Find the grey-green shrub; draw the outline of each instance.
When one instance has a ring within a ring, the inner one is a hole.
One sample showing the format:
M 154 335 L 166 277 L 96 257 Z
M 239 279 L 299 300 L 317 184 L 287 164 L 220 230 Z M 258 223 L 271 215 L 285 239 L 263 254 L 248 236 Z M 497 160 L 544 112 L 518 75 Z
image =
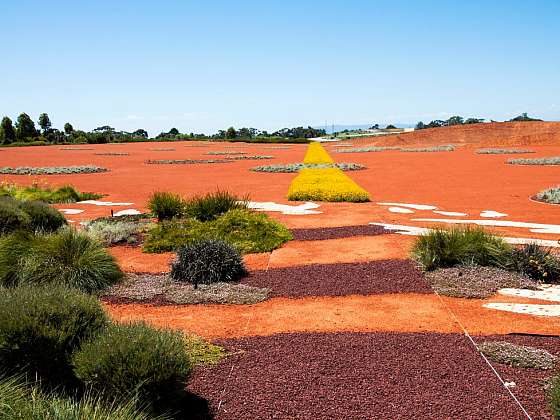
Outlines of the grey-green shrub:
M 0 235 L 2 235 L 19 230 L 29 229 L 31 220 L 28 214 L 23 210 L 21 208 L 18 202 L 14 199 L 8 196 L 0 197 Z
M 539 192 L 536 196 L 537 199 L 541 201 L 553 204 L 560 204 L 560 186 L 550 188 Z
M 184 211 L 185 202 L 179 195 L 169 192 L 163 192 L 157 191 L 151 195 L 148 201 L 148 207 L 151 212 L 159 221 L 172 219 L 173 218 L 182 215 Z
M 334 151 L 337 153 L 356 153 L 373 152 L 392 151 L 397 150 L 401 150 L 401 147 L 391 147 L 373 146 L 371 147 L 360 147 L 350 148 L 338 149 Z
M 107 325 L 108 319 L 98 300 L 94 297 L 60 285 L 25 285 L 8 289 L 1 289 L 0 298 L 0 367 L 4 372 L 13 373 L 25 372 L 30 379 L 40 378 L 44 384 L 54 388 L 61 386 L 75 386 L 76 382 L 70 361 L 71 352 L 77 348 L 82 340 L 95 334 Z
M 30 220 L 29 226 L 33 231 L 50 232 L 54 232 L 68 224 L 63 214 L 56 209 L 41 201 L 23 201 L 19 203 L 20 208 L 29 216 Z
M 229 282 L 236 281 L 243 277 L 247 274 L 243 259 L 238 251 L 232 246 L 221 240 L 205 240 L 180 247 L 177 251 L 177 256 L 171 267 L 171 277 L 176 281 L 192 283 L 196 288 L 198 284 L 210 284 L 220 282 Z
M 293 173 L 298 172 L 302 169 L 315 169 L 336 168 L 340 169 L 344 171 L 351 171 L 367 169 L 364 165 L 353 163 L 318 164 L 290 163 L 292 164 L 280 164 L 263 166 L 259 166 L 251 169 L 252 171 L 259 172 L 282 173 Z
M 535 151 L 533 150 L 521 149 L 510 149 L 488 148 L 484 148 L 482 149 L 477 149 L 476 152 L 478 154 L 520 154 L 535 153 Z
M 560 157 L 548 157 L 546 158 L 525 159 L 519 158 L 521 159 L 510 159 L 506 162 L 509 164 L 524 165 L 544 165 L 542 166 L 551 165 L 560 165 Z
M 104 219 L 90 222 L 85 225 L 87 232 L 94 238 L 108 246 L 120 243 L 136 243 L 138 235 L 144 231 L 146 223 L 127 221 L 111 221 Z
M 93 173 L 108 172 L 107 168 L 100 167 L 92 165 L 85 165 L 83 166 L 53 167 L 0 167 L 0 174 L 19 175 L 43 175 L 66 174 L 78 174 Z
M 402 152 L 450 152 L 455 150 L 455 146 L 451 145 L 442 145 L 440 146 L 427 147 L 417 148 L 400 148 L 401 153 Z
M 177 331 L 155 329 L 144 323 L 138 322 L 129 324 L 112 324 L 100 334 L 81 344 L 81 348 L 74 353 L 72 359 L 76 376 L 85 384 L 87 388 L 108 398 L 115 399 L 132 395 L 139 401 L 154 406 L 184 389 L 192 368 L 192 363 L 188 354 L 184 335 Z

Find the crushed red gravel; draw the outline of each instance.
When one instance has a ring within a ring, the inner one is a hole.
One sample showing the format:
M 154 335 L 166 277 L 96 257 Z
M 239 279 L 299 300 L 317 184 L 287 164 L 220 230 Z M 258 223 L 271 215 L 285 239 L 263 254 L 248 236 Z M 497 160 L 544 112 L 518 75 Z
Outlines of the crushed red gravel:
M 292 229 L 291 231 L 295 240 L 304 241 L 326 240 L 333 239 L 337 239 L 358 236 L 372 236 L 384 234 L 391 234 L 393 231 L 386 230 L 384 227 L 375 225 L 358 225 L 356 226 L 348 226 L 325 228 L 312 228 Z
M 510 419 L 522 419 L 522 414 L 509 395 L 464 336 L 453 334 L 344 333 L 326 334 L 302 334 L 298 333 L 230 340 L 219 342 L 233 354 L 216 366 L 197 370 L 187 388 L 207 400 L 216 419 L 368 419 L 374 418 L 407 419 L 413 418 Z M 217 408 L 221 399 L 222 404 L 218 413 Z
M 543 386 L 545 381 L 556 373 L 550 370 L 543 370 L 527 368 L 517 368 L 495 362 L 491 362 L 506 382 L 515 382 L 516 386 L 510 389 L 516 396 L 525 408 L 534 419 L 552 419 L 553 417 L 548 407 L 548 401 Z M 546 350 L 552 354 L 560 357 L 560 337 L 550 337 L 519 335 L 512 334 L 510 335 L 502 335 L 478 337 L 474 338 L 477 343 L 485 341 L 505 341 L 520 345 L 529 346 Z
M 270 269 L 266 271 L 257 271 L 252 273 L 241 282 L 245 284 L 271 289 L 271 296 L 280 297 L 327 296 L 340 296 L 356 294 L 363 295 L 389 293 L 433 293 L 420 270 L 409 260 L 403 260 L 392 259 L 360 263 L 322 264 Z

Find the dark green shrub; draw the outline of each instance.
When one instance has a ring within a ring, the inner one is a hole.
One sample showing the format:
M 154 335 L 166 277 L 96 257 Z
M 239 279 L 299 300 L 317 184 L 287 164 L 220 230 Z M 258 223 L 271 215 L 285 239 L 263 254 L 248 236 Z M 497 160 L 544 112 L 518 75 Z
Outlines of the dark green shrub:
M 148 203 L 148 207 L 152 214 L 157 217 L 159 221 L 171 219 L 182 215 L 184 210 L 185 204 L 183 199 L 179 195 L 168 192 L 154 192 L 149 199 Z
M 548 394 L 550 405 L 551 410 L 555 419 L 560 419 L 560 374 L 550 379 L 549 384 L 548 390 Z
M 448 230 L 439 228 L 432 230 L 416 239 L 412 251 L 413 258 L 426 270 L 433 270 L 437 268 L 450 267 L 458 265 L 470 265 L 495 266 L 502 267 L 506 264 L 512 248 L 500 238 L 489 233 L 480 227 L 469 227 L 452 228 Z
M 97 291 L 116 283 L 121 279 L 123 275 L 114 257 L 105 250 L 101 244 L 86 233 L 77 231 L 73 229 L 64 229 L 57 233 L 37 239 L 33 245 L 31 251 L 26 253 L 20 264 L 19 281 L 23 283 L 33 283 L 42 284 L 53 283 L 71 286 L 89 293 Z M 3 250 L 0 246 L 0 261 Z
M 67 224 L 66 220 L 63 214 L 56 209 L 41 201 L 20 201 L 20 208 L 30 217 L 30 227 L 32 230 L 46 232 L 53 232 Z
M 35 246 L 38 239 L 35 235 L 27 231 L 18 231 L 8 235 L 0 236 L 0 285 L 10 287 L 18 284 L 20 280 L 20 274 L 21 265 L 25 259 Z
M 189 245 L 202 240 L 213 239 L 220 239 L 232 245 L 241 253 L 267 252 L 272 251 L 293 238 L 290 231 L 279 223 L 271 219 L 265 214 L 252 212 L 244 210 L 232 210 L 212 221 L 203 222 L 193 219 L 176 219 L 160 223 L 148 231 L 144 239 L 144 252 L 163 252 L 176 250 L 183 245 Z
M 71 353 L 80 343 L 82 339 L 87 338 L 104 328 L 108 322 L 107 317 L 98 300 L 94 297 L 63 286 L 25 286 L 1 290 L 0 297 L 0 368 L 7 373 L 25 372 L 32 381 L 37 375 L 48 387 L 75 385 L 75 379 L 70 362 Z
M 2 196 L 0 199 L 0 235 L 6 234 L 17 230 L 28 229 L 31 221 L 29 215 L 20 208 L 18 201 L 8 196 Z
M 204 222 L 214 220 L 231 210 L 238 209 L 247 209 L 248 198 L 246 197 L 242 199 L 226 191 L 222 191 L 218 190 L 217 192 L 209 193 L 203 196 L 196 196 L 188 200 L 185 204 L 185 215 Z
M 507 268 L 518 272 L 528 277 L 538 281 L 550 283 L 558 282 L 560 278 L 560 260 L 551 253 L 550 249 L 538 245 L 534 243 L 527 244 L 518 249 L 516 248 L 512 250 L 510 258 Z
M 189 245 L 180 247 L 177 252 L 177 259 L 172 263 L 171 270 L 171 276 L 175 281 L 188 282 L 194 284 L 196 288 L 199 283 L 208 284 L 219 282 L 229 282 L 238 280 L 247 274 L 243 259 L 237 250 L 232 246 L 220 240 L 205 240 Z
M 133 323 L 129 324 L 113 324 L 101 334 L 82 344 L 81 348 L 72 357 L 76 376 L 91 390 L 112 399 L 132 395 L 144 403 L 154 405 L 175 395 L 183 389 L 191 371 L 192 365 L 185 344 L 185 338 L 182 333 L 169 330 L 159 330 L 142 323 Z

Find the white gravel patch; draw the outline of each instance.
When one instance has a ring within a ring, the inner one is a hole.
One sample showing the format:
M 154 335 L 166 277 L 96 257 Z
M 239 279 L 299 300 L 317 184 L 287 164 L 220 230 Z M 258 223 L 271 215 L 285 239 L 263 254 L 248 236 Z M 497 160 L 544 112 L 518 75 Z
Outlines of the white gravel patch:
M 403 203 L 379 202 L 376 204 L 384 206 L 394 206 L 410 208 L 417 210 L 436 210 L 437 208 L 436 206 L 430 205 L 419 204 Z
M 507 216 L 508 214 L 503 213 L 491 210 L 485 210 L 480 213 L 481 218 L 482 217 L 489 218 L 499 218 Z
M 443 211 L 435 210 L 433 212 L 441 215 L 453 217 L 461 217 L 469 215 L 466 213 L 459 212 Z
M 427 218 L 420 218 L 411 220 L 418 221 L 456 224 L 474 224 L 482 226 L 509 227 L 525 228 L 534 233 L 543 233 L 556 234 L 560 233 L 560 225 L 535 223 L 529 222 L 523 222 L 503 220 L 461 219 L 441 219 L 437 218 L 433 219 Z
M 80 204 L 88 204 L 100 206 L 129 206 L 135 203 L 129 203 L 121 202 L 123 203 L 107 201 L 87 200 L 84 200 L 86 201 L 81 201 L 77 203 Z
M 141 214 L 141 212 L 135 209 L 125 209 L 127 210 L 122 210 L 117 212 L 112 215 L 114 216 L 118 216 L 133 215 L 137 215 Z
M 414 213 L 414 210 L 409 209 L 407 208 L 392 206 L 393 207 L 389 207 L 388 210 L 393 213 L 400 213 L 407 214 Z
M 79 214 L 84 212 L 84 210 L 76 209 L 59 209 L 63 214 L 72 215 Z
M 281 204 L 273 202 L 253 202 L 251 201 L 247 203 L 248 208 L 260 211 L 264 211 L 279 212 L 286 215 L 302 215 L 321 214 L 321 211 L 313 210 L 321 206 L 312 202 L 306 202 L 302 204 L 298 205 L 291 205 Z
M 532 304 L 510 303 L 487 303 L 482 306 L 488 308 L 498 310 L 529 315 L 549 317 L 560 317 L 560 305 L 542 305 Z
M 498 290 L 498 293 L 503 295 L 510 296 L 514 296 L 535 299 L 550 301 L 555 302 L 560 302 L 560 285 L 543 285 L 539 287 L 539 290 L 532 290 L 512 288 L 506 288 Z

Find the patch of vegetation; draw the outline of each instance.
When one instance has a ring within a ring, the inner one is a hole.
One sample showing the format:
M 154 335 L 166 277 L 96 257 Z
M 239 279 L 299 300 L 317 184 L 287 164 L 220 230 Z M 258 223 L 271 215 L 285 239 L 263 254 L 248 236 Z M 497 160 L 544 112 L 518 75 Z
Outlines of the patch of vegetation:
M 0 235 L 5 234 L 19 230 L 45 232 L 54 232 L 67 223 L 65 218 L 59 211 L 40 201 L 21 201 L 9 196 L 0 196 Z
M 509 164 L 522 165 L 541 165 L 545 166 L 550 165 L 560 165 L 560 157 L 548 157 L 546 158 L 524 159 L 510 159 L 506 162 Z
M 320 143 L 314 142 L 309 144 L 303 163 L 306 164 L 334 164 L 334 161 Z
M 351 171 L 367 169 L 366 166 L 360 164 L 354 163 L 346 163 L 324 164 L 314 164 L 294 163 L 289 164 L 280 164 L 264 166 L 259 166 L 251 169 L 252 171 L 259 172 L 282 173 L 293 173 L 298 172 L 303 169 L 314 169 L 337 168 L 344 171 Z
M 193 366 L 197 366 L 202 365 L 202 366 L 215 365 L 226 356 L 226 352 L 224 348 L 221 347 L 204 340 L 197 336 L 193 335 L 187 335 L 185 338 L 186 347 L 191 362 Z
M 115 400 L 133 395 L 140 401 L 153 407 L 160 407 L 183 390 L 193 367 L 185 343 L 185 336 L 177 331 L 158 329 L 151 327 L 144 323 L 138 322 L 129 324 L 112 324 L 103 333 L 81 344 L 81 348 L 74 353 L 72 359 L 76 376 L 89 388 L 108 399 Z
M 80 151 L 90 150 L 94 150 L 93 148 L 89 148 L 71 147 L 63 147 L 59 149 L 61 150 L 65 150 L 69 151 L 73 150 Z
M 537 244 L 533 243 L 524 245 L 520 248 L 514 248 L 507 262 L 507 268 L 518 272 L 528 277 L 537 281 L 549 283 L 554 283 L 560 281 L 560 259 L 551 253 L 551 249 L 540 246 Z
M 267 155 L 242 155 L 240 156 L 226 156 L 225 159 L 228 160 L 234 161 L 241 160 L 267 160 L 275 158 L 273 157 L 275 156 Z
M 203 222 L 214 220 L 229 211 L 238 209 L 243 210 L 247 210 L 248 197 L 240 198 L 226 191 L 217 190 L 218 191 L 199 196 L 195 196 L 184 202 L 184 209 L 182 214 Z
M 550 407 L 554 417 L 556 419 L 560 418 L 560 375 L 556 375 L 549 381 L 549 385 L 547 391 L 549 399 Z
M 189 245 L 205 239 L 220 239 L 232 245 L 239 251 L 243 253 L 262 252 L 272 251 L 293 238 L 289 230 L 277 222 L 272 220 L 265 214 L 252 212 L 240 209 L 227 211 L 228 212 L 214 220 L 202 222 L 192 218 L 188 219 L 180 219 L 164 220 L 149 230 L 145 238 L 143 248 L 144 252 L 160 252 L 173 251 L 184 245 Z
M 560 186 L 556 186 L 558 187 L 553 187 L 539 192 L 536 196 L 537 200 L 552 204 L 560 204 Z
M 352 179 L 347 176 L 338 168 L 328 168 L 326 169 L 302 169 L 292 182 L 289 188 L 288 195 L 288 200 L 301 201 L 318 201 L 341 202 L 365 202 L 369 201 L 369 195 L 367 191 L 357 185 Z
M 437 294 L 453 297 L 483 299 L 493 296 L 499 289 L 506 288 L 514 288 L 537 289 L 538 283 L 534 282 L 519 274 L 498 268 L 472 265 L 447 268 L 441 268 L 427 273 L 425 277 Z
M 167 192 L 156 191 L 149 198 L 147 206 L 153 215 L 160 221 L 169 220 L 182 214 L 184 210 L 185 202 L 178 194 Z
M 68 228 L 49 235 L 33 235 L 29 233 L 18 232 L 0 238 L 0 284 L 7 286 L 22 284 L 59 284 L 73 287 L 86 292 L 95 292 L 116 283 L 122 278 L 122 274 L 113 256 L 106 251 L 100 243 L 92 238 L 88 234 Z
M 67 174 L 80 174 L 95 173 L 108 172 L 107 168 L 100 167 L 92 165 L 86 165 L 84 166 L 53 167 L 0 167 L 0 174 L 17 175 L 44 175 Z
M 356 148 L 350 148 L 338 149 L 334 151 L 337 153 L 356 153 L 373 152 L 392 151 L 397 150 L 401 150 L 401 148 L 399 147 L 360 147 Z
M 95 155 L 102 156 L 127 156 L 130 154 L 126 152 L 103 152 L 101 153 L 95 153 Z
M 173 148 L 151 148 L 147 150 L 154 151 L 174 151 L 177 149 Z
M 87 200 L 95 200 L 101 198 L 103 195 L 88 192 L 84 193 L 78 191 L 69 185 L 61 187 L 55 189 L 48 186 L 40 186 L 37 182 L 29 186 L 22 186 L 12 183 L 4 183 L 0 185 L 0 196 L 11 196 L 19 200 L 42 201 L 53 204 L 54 203 L 72 203 Z
M 173 281 L 167 274 L 135 274 L 129 273 L 124 282 L 113 286 L 104 292 L 104 297 L 125 301 L 149 302 L 154 301 L 183 305 L 204 304 L 254 304 L 266 300 L 270 294 L 270 289 L 254 287 L 236 283 L 227 283 L 199 284 L 196 290 L 192 284 Z
M 470 265 L 495 266 L 502 267 L 506 265 L 512 249 L 504 240 L 487 232 L 482 227 L 455 227 L 451 229 L 436 228 L 418 237 L 415 242 L 412 251 L 413 258 L 421 265 L 423 269 L 429 271 L 439 268 L 451 267 L 459 265 Z
M 210 151 L 204 154 L 209 155 L 242 155 L 247 153 L 248 152 L 238 151 Z
M 70 359 L 71 353 L 79 346 L 81 341 L 97 333 L 107 325 L 108 319 L 99 302 L 96 298 L 62 286 L 50 285 L 44 286 L 30 285 L 8 289 L 2 289 L 0 295 L 0 366 L 3 371 L 11 374 L 25 372 L 29 378 L 35 380 L 36 375 L 46 385 L 53 388 L 61 385 L 68 386 L 76 385 Z
M 442 145 L 440 146 L 427 147 L 417 148 L 400 148 L 401 153 L 402 152 L 450 152 L 455 150 L 455 146 L 453 145 Z
M 181 246 L 177 251 L 177 259 L 172 263 L 171 270 L 171 278 L 176 281 L 181 282 L 187 282 L 193 284 L 196 290 L 198 284 L 209 284 L 221 282 L 231 282 L 236 281 L 247 275 L 247 271 L 243 260 L 240 254 L 232 245 L 220 240 L 205 240 L 189 245 Z
M 486 341 L 477 345 L 479 349 L 486 357 L 495 362 L 505 364 L 513 367 L 541 369 L 546 370 L 555 368 L 558 363 L 558 358 L 545 350 L 527 346 L 519 345 L 503 341 Z
M 141 235 L 146 231 L 149 222 L 145 221 L 136 221 L 116 220 L 98 219 L 85 224 L 85 228 L 90 235 L 107 246 L 115 245 L 120 243 L 133 244 L 139 243 L 141 239 Z
M 485 148 L 481 149 L 477 149 L 476 152 L 478 154 L 518 154 L 537 153 L 533 150 L 523 149 L 510 149 L 490 148 Z
M 192 164 L 205 164 L 226 163 L 230 163 L 230 160 L 218 159 L 208 159 L 204 160 L 188 159 L 162 159 L 160 160 L 146 160 L 145 163 L 148 164 L 185 164 L 183 165 Z

